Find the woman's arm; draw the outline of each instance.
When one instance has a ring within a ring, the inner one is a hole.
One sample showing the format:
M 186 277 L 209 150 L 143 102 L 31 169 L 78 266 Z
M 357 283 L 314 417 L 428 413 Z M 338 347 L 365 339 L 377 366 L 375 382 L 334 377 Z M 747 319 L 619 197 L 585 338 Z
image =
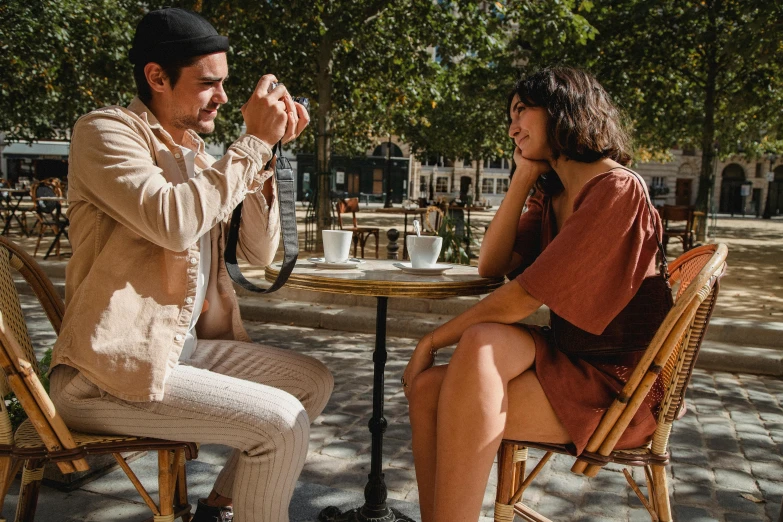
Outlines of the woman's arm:
M 517 167 L 511 181 L 509 189 L 489 227 L 482 241 L 479 258 L 478 270 L 480 275 L 484 277 L 503 277 L 519 265 L 522 258 L 513 252 L 518 223 L 526 200 L 538 177 L 550 169 L 548 163 L 541 161 L 533 161 L 523 158 L 516 148 L 515 159 Z

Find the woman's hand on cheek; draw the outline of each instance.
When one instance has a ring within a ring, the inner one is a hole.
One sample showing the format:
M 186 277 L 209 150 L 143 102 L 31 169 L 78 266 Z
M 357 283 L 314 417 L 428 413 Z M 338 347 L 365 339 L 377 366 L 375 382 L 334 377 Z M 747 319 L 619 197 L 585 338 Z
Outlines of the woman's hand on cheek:
M 528 179 L 537 180 L 539 176 L 552 170 L 549 162 L 542 160 L 532 160 L 524 157 L 522 151 L 519 147 L 515 147 L 514 158 L 516 169 L 514 173 L 514 178 L 518 177 Z

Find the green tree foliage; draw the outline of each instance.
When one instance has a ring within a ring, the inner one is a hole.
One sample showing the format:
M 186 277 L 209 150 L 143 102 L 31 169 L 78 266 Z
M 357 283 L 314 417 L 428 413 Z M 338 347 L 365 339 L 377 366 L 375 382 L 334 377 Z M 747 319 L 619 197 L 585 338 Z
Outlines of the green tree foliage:
M 128 103 L 133 95 L 131 68 L 127 56 L 135 25 L 143 13 L 139 4 L 128 0 L 94 0 L 89 2 L 72 0 L 4 0 L 0 6 L 0 127 L 10 139 L 26 140 L 67 137 L 71 127 L 82 114 L 104 105 Z
M 714 169 L 715 153 L 725 156 L 740 152 L 754 156 L 769 151 L 780 151 L 783 144 L 783 121 L 780 110 L 783 99 L 783 3 L 764 0 L 609 0 L 594 3 L 583 2 L 577 8 L 598 32 L 594 42 L 584 46 L 567 39 L 560 49 L 544 48 L 534 56 L 540 62 L 559 61 L 584 66 L 593 71 L 630 116 L 640 155 L 662 153 L 674 146 L 700 148 L 703 154 L 697 205 L 706 210 Z
M 535 2 L 510 1 L 484 5 L 468 23 L 481 25 L 483 31 L 468 42 L 469 47 L 453 59 L 447 58 L 439 60 L 434 84 L 438 86 L 436 98 L 422 100 L 417 118 L 399 121 L 398 127 L 405 140 L 418 152 L 451 158 L 476 161 L 476 174 L 475 198 L 480 199 L 480 165 L 484 159 L 513 156 L 513 144 L 507 135 L 507 98 L 516 80 L 525 70 L 533 48 L 543 52 L 556 52 L 567 40 L 573 45 L 583 45 L 594 37 L 594 29 L 577 11 L 574 2 L 567 0 L 544 0 Z

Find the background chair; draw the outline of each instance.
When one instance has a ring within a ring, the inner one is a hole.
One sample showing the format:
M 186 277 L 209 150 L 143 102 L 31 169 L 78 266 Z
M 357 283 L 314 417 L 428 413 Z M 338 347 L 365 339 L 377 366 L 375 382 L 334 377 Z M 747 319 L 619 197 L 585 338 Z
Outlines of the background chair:
M 694 208 L 687 206 L 682 206 L 664 205 L 660 211 L 661 216 L 663 223 L 663 240 L 664 250 L 666 249 L 669 239 L 674 238 L 679 239 L 683 244 L 683 253 L 693 248 L 694 231 Z
M 422 232 L 425 234 L 438 235 L 443 222 L 444 214 L 443 210 L 437 206 L 428 206 L 423 217 Z
M 592 477 L 606 464 L 611 462 L 626 466 L 643 466 L 649 494 L 646 498 L 627 470 L 623 470 L 625 477 L 654 521 L 672 521 L 665 466 L 669 463 L 668 442 L 673 423 L 683 407 L 685 393 L 717 296 L 719 279 L 725 270 L 726 246 L 721 244 L 698 247 L 683 255 L 669 266 L 675 297 L 675 303 L 625 386 L 606 413 L 590 439 L 586 448 L 572 467 L 572 472 Z M 495 522 L 512 522 L 516 513 L 525 521 L 544 522 L 549 520 L 522 503 L 522 494 L 543 468 L 553 453 L 569 454 L 564 445 L 537 442 L 503 440 L 498 454 L 498 481 L 495 511 Z M 656 429 L 651 444 L 635 449 L 615 450 L 615 446 L 659 375 L 665 387 Z M 529 448 L 543 449 L 546 453 L 529 475 L 524 477 Z
M 335 206 L 339 229 L 353 232 L 353 241 L 354 251 L 353 256 L 357 257 L 357 248 L 361 245 L 361 258 L 365 257 L 364 251 L 367 240 L 373 236 L 375 240 L 375 257 L 379 258 L 379 228 L 375 227 L 360 227 L 357 223 L 356 213 L 359 209 L 359 198 L 349 198 L 347 199 L 337 199 Z M 352 215 L 352 226 L 345 228 L 342 219 L 342 215 L 349 213 Z
M 54 238 L 45 256 L 45 260 L 51 251 L 52 247 L 56 247 L 56 256 L 60 257 L 60 240 L 62 235 L 68 238 L 67 230 L 69 222 L 62 212 L 62 201 L 47 198 L 63 198 L 63 191 L 59 179 L 52 178 L 36 182 L 31 189 L 31 194 L 33 201 L 33 207 L 37 221 L 35 226 L 38 230 L 38 237 L 34 253 L 34 257 L 36 256 L 44 233 L 48 230 L 54 234 Z
M 11 241 L 0 236 L 0 364 L 6 379 L 0 378 L 3 396 L 13 391 L 28 417 L 13 433 L 4 401 L 0 401 L 0 503 L 0 511 L 9 486 L 20 467 L 24 464 L 16 521 L 33 521 L 45 463 L 54 461 L 63 473 L 89 470 L 85 457 L 92 454 L 112 454 L 153 513 L 155 522 L 171 522 L 180 516 L 184 522 L 189 522 L 191 507 L 188 503 L 185 464 L 185 459 L 196 458 L 198 449 L 194 443 L 125 436 L 85 434 L 69 430 L 57 412 L 38 376 L 38 362 L 35 356 L 10 268 L 19 272 L 36 295 L 55 331 L 59 334 L 64 308 L 62 301 L 53 286 L 32 258 Z M 158 451 L 158 469 L 159 503 L 154 502 L 121 454 L 121 452 Z

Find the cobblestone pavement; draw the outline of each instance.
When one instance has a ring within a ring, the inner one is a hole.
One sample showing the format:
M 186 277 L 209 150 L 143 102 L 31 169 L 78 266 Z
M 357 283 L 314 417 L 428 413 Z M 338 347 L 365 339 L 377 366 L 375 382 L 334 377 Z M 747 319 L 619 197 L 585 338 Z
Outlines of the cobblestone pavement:
M 762 521 L 777 522 L 783 491 L 783 380 L 758 376 L 696 371 L 688 395 L 688 413 L 675 426 L 672 438 L 671 494 L 676 520 L 692 522 L 712 521 L 739 522 Z M 367 426 L 371 410 L 373 336 L 264 323 L 245 323 L 254 341 L 309 354 L 326 363 L 336 377 L 334 394 L 322 416 L 315 420 L 312 430 L 308 459 L 299 481 L 346 490 L 362 492 L 369 469 L 370 438 Z M 569 473 L 572 459 L 556 454 L 526 495 L 528 503 L 555 521 L 641 521 L 650 519 L 627 485 L 619 467 L 609 466 L 592 480 Z M 385 412 L 389 424 L 384 441 L 384 470 L 390 498 L 417 503 L 418 499 L 410 445 L 411 432 L 407 417 L 407 404 L 397 382 L 413 347 L 410 340 L 391 338 L 388 342 L 389 356 L 386 375 Z M 40 350 L 51 344 L 53 335 L 42 313 L 32 309 L 32 298 L 23 298 L 34 342 Z M 491 517 L 495 484 L 494 469 L 486 491 L 483 516 Z M 637 469 L 633 474 L 641 484 L 644 480 Z M 419 513 L 407 513 L 416 519 Z
M 675 426 L 671 440 L 673 485 L 672 498 L 676 519 L 680 521 L 777 521 L 783 490 L 783 381 L 759 376 L 696 371 L 687 398 L 689 411 Z M 326 363 L 335 375 L 335 390 L 329 405 L 313 427 L 309 455 L 301 480 L 340 488 L 362 490 L 369 467 L 369 434 L 367 424 L 371 411 L 373 335 L 344 333 L 271 324 L 249 323 L 248 328 L 255 341 L 308 353 Z M 572 458 L 556 455 L 526 496 L 531 506 L 554 520 L 601 520 L 624 521 L 649 520 L 648 515 L 627 485 L 619 467 L 611 466 L 590 480 L 569 473 Z M 410 448 L 410 428 L 407 417 L 407 404 L 397 382 L 413 347 L 409 339 L 388 339 L 389 359 L 387 363 L 385 409 L 389 427 L 384 438 L 384 468 L 390 497 L 416 502 L 418 498 Z M 486 492 L 483 515 L 491 516 L 496 481 L 492 476 Z M 641 484 L 644 476 L 634 469 L 634 475 Z

